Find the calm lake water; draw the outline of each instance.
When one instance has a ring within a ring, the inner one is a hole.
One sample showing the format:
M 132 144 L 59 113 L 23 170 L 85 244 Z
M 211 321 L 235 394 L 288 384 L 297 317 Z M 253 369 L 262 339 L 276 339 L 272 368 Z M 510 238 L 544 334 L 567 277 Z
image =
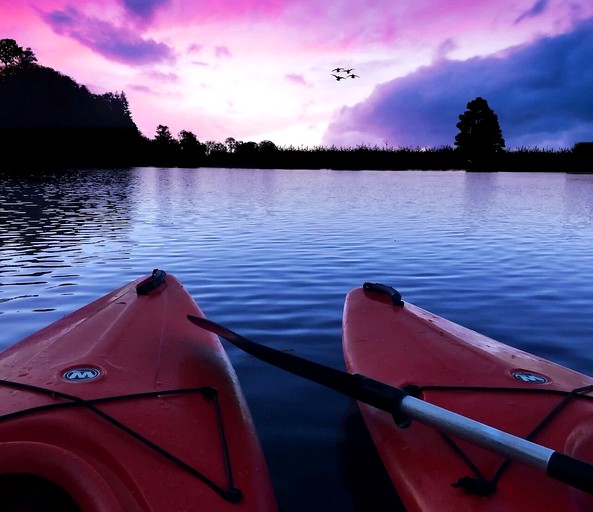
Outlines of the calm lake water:
M 73 172 L 28 182 L 5 180 L 0 183 L 0 348 L 4 348 L 96 298 L 158 267 L 177 275 L 209 317 L 254 340 L 342 369 L 341 318 L 345 293 L 369 280 L 395 285 L 404 299 L 494 338 L 592 375 L 593 369 L 593 175 L 525 173 L 286 171 L 277 170 L 140 168 Z M 394 510 L 394 497 L 357 413 L 348 399 L 253 359 L 224 342 L 249 402 L 268 461 L 281 510 L 288 512 Z

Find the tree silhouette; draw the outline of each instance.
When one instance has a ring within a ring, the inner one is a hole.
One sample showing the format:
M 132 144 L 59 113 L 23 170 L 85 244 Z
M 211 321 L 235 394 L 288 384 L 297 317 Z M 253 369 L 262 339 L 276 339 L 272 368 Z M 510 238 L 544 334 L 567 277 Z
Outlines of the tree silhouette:
M 180 143 L 171 134 L 169 127 L 165 125 L 159 124 L 157 127 L 155 136 L 152 143 L 153 155 L 156 164 L 160 166 L 175 166 L 178 159 L 180 151 Z
M 101 95 L 94 95 L 97 102 L 102 104 L 101 109 L 105 117 L 110 117 L 107 121 L 113 124 L 121 124 L 123 121 L 128 127 L 133 125 L 129 104 L 124 92 L 119 93 L 121 94 L 108 92 Z
M 178 138 L 180 150 L 180 165 L 187 167 L 196 167 L 202 165 L 206 152 L 206 146 L 198 140 L 196 136 L 192 131 L 182 130 L 179 133 Z
M 258 143 L 251 141 L 245 142 L 240 142 L 235 150 L 236 154 L 242 158 L 252 158 L 257 153 L 258 149 Z
M 196 147 L 200 144 L 196 136 L 193 132 L 185 130 L 180 130 L 178 137 L 179 143 L 182 150 L 189 149 Z
M 237 140 L 233 137 L 227 137 L 225 140 L 225 144 L 229 153 L 234 153 L 239 145 L 243 142 Z
M 262 140 L 258 145 L 258 149 L 260 153 L 265 154 L 271 154 L 276 153 L 278 149 L 276 145 L 272 141 L 268 140 Z
M 167 145 L 174 145 L 175 143 L 170 131 L 169 127 L 165 125 L 158 125 L 156 130 L 155 141 L 160 144 Z
M 29 48 L 24 49 L 18 45 L 14 39 L 0 39 L 0 62 L 5 69 L 13 67 L 30 65 L 34 64 L 37 60 L 32 50 Z
M 205 141 L 206 153 L 209 156 L 213 156 L 218 157 L 227 154 L 227 146 L 220 142 L 211 140 Z
M 496 156 L 504 151 L 505 143 L 497 116 L 484 98 L 478 97 L 467 104 L 467 110 L 459 116 L 459 121 L 456 125 L 460 132 L 455 136 L 455 145 L 467 160 L 470 165 L 486 165 L 493 162 Z

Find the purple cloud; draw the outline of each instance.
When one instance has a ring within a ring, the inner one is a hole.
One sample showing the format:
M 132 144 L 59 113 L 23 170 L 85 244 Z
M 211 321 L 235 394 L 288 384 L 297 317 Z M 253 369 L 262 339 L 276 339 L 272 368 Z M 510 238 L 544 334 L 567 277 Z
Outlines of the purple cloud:
M 535 17 L 545 12 L 549 2 L 549 0 L 537 0 L 535 4 L 529 9 L 523 13 L 515 20 L 515 24 L 522 22 L 526 19 Z
M 151 21 L 156 11 L 169 3 L 169 0 L 123 0 L 122 3 L 127 12 L 144 21 Z
M 152 79 L 162 83 L 179 83 L 179 76 L 174 73 L 165 73 L 157 71 L 152 71 L 147 74 Z
M 438 147 L 453 144 L 459 114 L 465 111 L 467 102 L 479 96 L 485 98 L 498 117 L 508 148 L 529 147 L 555 148 L 570 147 L 576 142 L 593 139 L 593 66 L 593 17 L 577 24 L 572 32 L 553 37 L 542 38 L 530 44 L 518 46 L 498 55 L 461 61 L 440 60 L 409 75 L 377 86 L 368 99 L 350 108 L 343 107 L 336 120 L 329 126 L 323 144 L 349 146 L 362 143 L 381 144 L 385 141 L 392 146 L 413 147 L 421 146 Z
M 144 39 L 129 28 L 117 27 L 104 21 L 89 17 L 74 8 L 68 8 L 62 11 L 54 11 L 42 14 L 42 18 L 52 29 L 57 34 L 69 37 L 99 54 L 111 60 L 128 64 L 148 64 L 172 60 L 174 56 L 172 49 L 163 43 L 159 43 L 151 39 Z

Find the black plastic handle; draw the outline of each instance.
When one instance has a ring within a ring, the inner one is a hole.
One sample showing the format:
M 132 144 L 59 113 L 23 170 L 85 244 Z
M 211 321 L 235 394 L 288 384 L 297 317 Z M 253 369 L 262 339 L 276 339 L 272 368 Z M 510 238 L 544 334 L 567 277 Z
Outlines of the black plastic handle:
M 403 306 L 404 304 L 400 293 L 396 289 L 391 286 L 379 283 L 365 282 L 363 285 L 363 289 L 369 292 L 376 293 L 387 296 L 392 304 L 396 306 Z

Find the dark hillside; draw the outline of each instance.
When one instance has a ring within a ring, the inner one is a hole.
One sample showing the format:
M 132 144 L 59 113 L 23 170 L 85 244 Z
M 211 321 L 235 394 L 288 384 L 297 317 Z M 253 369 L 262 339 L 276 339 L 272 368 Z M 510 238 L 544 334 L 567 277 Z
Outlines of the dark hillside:
M 0 70 L 0 148 L 4 154 L 11 154 L 10 161 L 16 166 L 88 166 L 111 165 L 135 165 L 137 157 L 146 141 L 132 120 L 125 95 L 110 93 L 96 95 L 70 78 L 50 68 L 36 65 L 19 67 L 7 67 Z
M 91 94 L 87 88 L 78 84 L 73 80 L 52 69 L 39 66 L 32 66 L 10 73 L 4 73 L 0 82 L 0 127 L 5 128 L 17 127 L 22 128 L 42 127 L 49 128 L 136 128 L 130 117 L 125 112 L 122 107 L 118 109 L 117 100 L 111 105 L 106 97 Z M 112 97 L 119 98 L 118 94 Z

